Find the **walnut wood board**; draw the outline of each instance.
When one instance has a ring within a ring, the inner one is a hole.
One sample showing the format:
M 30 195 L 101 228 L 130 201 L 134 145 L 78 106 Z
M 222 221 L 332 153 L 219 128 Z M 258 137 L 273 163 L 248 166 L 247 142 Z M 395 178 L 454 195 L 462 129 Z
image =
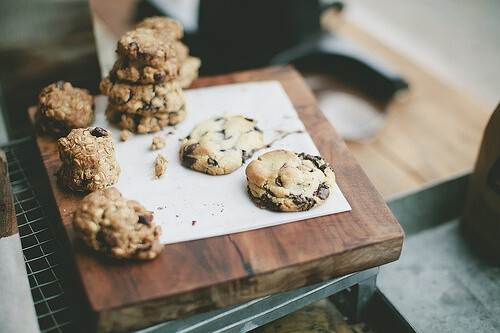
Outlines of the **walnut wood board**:
M 196 88 L 242 82 L 279 80 L 323 157 L 334 165 L 338 183 L 351 206 L 353 211 L 309 219 L 257 230 L 168 245 L 155 260 L 148 262 L 122 262 L 106 259 L 88 250 L 75 236 L 72 226 L 72 215 L 83 196 L 66 191 L 59 187 L 55 174 L 60 166 L 56 139 L 38 134 L 37 141 L 63 227 L 67 235 L 81 281 L 99 331 L 121 331 L 140 328 L 164 321 L 235 304 L 330 279 L 334 277 L 395 261 L 401 252 L 404 235 L 402 228 L 331 125 L 317 107 L 315 98 L 298 72 L 291 67 L 272 67 L 268 68 L 197 79 L 191 87 Z

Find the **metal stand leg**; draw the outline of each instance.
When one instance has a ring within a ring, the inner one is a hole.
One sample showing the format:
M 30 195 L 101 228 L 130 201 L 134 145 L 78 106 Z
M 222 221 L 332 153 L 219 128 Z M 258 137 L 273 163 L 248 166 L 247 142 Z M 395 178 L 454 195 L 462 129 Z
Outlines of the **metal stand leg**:
M 367 306 L 371 299 L 375 291 L 376 287 L 376 283 L 377 273 L 364 280 L 358 283 L 355 287 L 355 291 L 354 296 L 356 297 L 355 304 L 355 308 L 354 319 L 358 321 L 365 318 L 366 314 Z

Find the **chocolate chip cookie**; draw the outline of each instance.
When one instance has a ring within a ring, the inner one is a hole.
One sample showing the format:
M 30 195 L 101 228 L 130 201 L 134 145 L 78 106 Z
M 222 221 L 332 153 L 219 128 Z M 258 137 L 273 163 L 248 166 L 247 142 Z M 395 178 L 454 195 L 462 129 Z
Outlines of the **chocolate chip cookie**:
M 146 28 L 158 30 L 163 30 L 168 32 L 170 38 L 175 39 L 180 39 L 184 36 L 183 29 L 180 23 L 175 20 L 171 18 L 159 16 L 155 16 L 147 18 L 140 22 L 134 27 L 139 28 Z
M 246 174 L 248 182 L 248 192 L 251 197 L 259 206 L 268 208 L 272 210 L 288 212 L 295 211 L 305 211 L 324 203 L 329 196 L 332 188 L 335 184 L 335 175 L 331 166 L 319 156 L 315 156 L 304 153 L 299 154 L 284 150 L 276 150 L 264 154 L 250 163 L 246 169 Z
M 175 40 L 170 37 L 170 32 L 163 30 L 159 30 L 147 28 L 137 28 L 124 34 L 118 42 L 117 53 L 131 60 L 157 68 L 164 66 L 166 62 L 177 58 L 175 47 Z
M 256 125 L 258 121 L 239 115 L 222 115 L 204 121 L 196 125 L 192 131 L 182 142 L 180 150 L 180 157 L 183 165 L 190 168 L 213 175 L 217 175 L 228 174 L 239 168 L 246 160 L 252 156 L 255 151 L 263 147 L 263 133 Z
M 58 135 L 66 135 L 72 129 L 90 126 L 94 118 L 94 98 L 87 90 L 74 87 L 69 82 L 59 81 L 42 89 L 39 95 L 39 104 L 35 117 L 37 125 L 42 131 Z
M 162 251 L 163 245 L 158 241 L 162 228 L 153 222 L 153 214 L 147 210 L 136 201 L 123 198 L 120 192 L 115 188 L 108 188 L 91 193 L 84 197 L 80 205 L 74 213 L 73 225 L 78 236 L 90 247 L 111 257 L 122 258 L 153 259 Z
M 110 102 L 116 109 L 126 113 L 137 113 L 143 115 L 147 115 L 158 112 L 177 112 L 185 108 L 186 102 L 184 94 L 181 87 L 177 81 L 172 81 L 155 84 L 141 85 L 134 85 L 127 83 L 118 81 L 114 82 L 108 77 L 101 79 L 100 89 L 103 94 L 108 96 Z
M 100 127 L 83 128 L 74 129 L 65 137 L 58 139 L 59 157 L 63 164 L 58 172 L 58 177 L 63 185 L 73 191 L 94 191 L 98 189 L 102 189 L 117 182 L 121 170 L 115 158 L 115 150 L 112 137 L 110 132 Z

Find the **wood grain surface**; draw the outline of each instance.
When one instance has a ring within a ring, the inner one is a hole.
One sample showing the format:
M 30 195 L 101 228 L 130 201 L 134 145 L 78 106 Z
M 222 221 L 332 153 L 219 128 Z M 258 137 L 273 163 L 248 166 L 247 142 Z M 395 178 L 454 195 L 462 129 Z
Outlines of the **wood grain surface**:
M 119 262 L 104 258 L 90 251 L 76 238 L 71 224 L 73 212 L 83 197 L 59 188 L 55 174 L 60 166 L 55 138 L 37 135 L 37 141 L 63 225 L 67 233 L 81 280 L 99 331 L 123 331 L 147 326 L 156 323 L 238 303 L 322 281 L 341 275 L 394 261 L 400 256 L 404 234 L 402 229 L 382 199 L 336 132 L 317 107 L 315 98 L 298 72 L 291 67 L 273 67 L 199 79 L 193 83 L 192 88 L 253 81 L 277 80 L 281 83 L 323 157 L 333 165 L 339 186 L 352 207 L 352 211 L 246 232 L 168 245 L 156 259 L 150 262 Z
M 18 233 L 18 229 L 14 207 L 12 193 L 10 186 L 7 166 L 7 162 L 6 155 L 4 151 L 0 149 L 0 238 L 10 236 Z

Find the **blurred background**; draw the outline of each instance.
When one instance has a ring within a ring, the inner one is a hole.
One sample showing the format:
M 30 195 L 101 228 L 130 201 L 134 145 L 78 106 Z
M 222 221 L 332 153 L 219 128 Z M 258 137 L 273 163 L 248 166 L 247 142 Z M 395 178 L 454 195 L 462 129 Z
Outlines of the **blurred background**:
M 214 75 L 274 65 L 292 64 L 302 73 L 317 98 L 320 109 L 343 138 L 365 172 L 403 225 L 407 235 L 401 269 L 393 269 L 391 276 L 380 274 L 379 285 L 408 316 L 420 331 L 442 331 L 454 326 L 453 331 L 498 331 L 498 281 L 498 267 L 492 267 L 465 250 L 454 224 L 426 233 L 414 226 L 423 221 L 437 220 L 437 215 L 416 215 L 413 225 L 397 212 L 419 211 L 417 202 L 435 203 L 442 199 L 415 192 L 454 178 L 446 194 L 454 208 L 463 202 L 453 196 L 465 192 L 466 180 L 460 176 L 469 173 L 474 166 L 485 127 L 500 98 L 500 2 L 495 0 L 453 0 L 431 1 L 388 0 L 370 1 L 232 0 L 11 0 L 0 2 L 0 145 L 30 136 L 31 130 L 26 110 L 37 103 L 37 95 L 42 87 L 61 79 L 97 93 L 100 78 L 107 75 L 115 60 L 115 51 L 117 39 L 143 17 L 154 15 L 173 16 L 184 25 L 186 35 L 183 40 L 190 48 L 190 53 L 202 59 L 201 75 Z M 327 300 L 261 328 L 265 332 L 351 332 L 372 331 L 365 323 L 351 323 Z M 420 267 L 426 249 L 425 261 L 436 267 Z M 410 278 L 415 288 L 400 286 Z M 465 261 L 457 264 L 457 258 L 447 257 L 451 252 Z M 446 263 L 452 263 L 458 270 L 444 269 Z M 425 282 L 425 292 L 417 288 Z M 435 250 L 430 244 L 443 247 Z

